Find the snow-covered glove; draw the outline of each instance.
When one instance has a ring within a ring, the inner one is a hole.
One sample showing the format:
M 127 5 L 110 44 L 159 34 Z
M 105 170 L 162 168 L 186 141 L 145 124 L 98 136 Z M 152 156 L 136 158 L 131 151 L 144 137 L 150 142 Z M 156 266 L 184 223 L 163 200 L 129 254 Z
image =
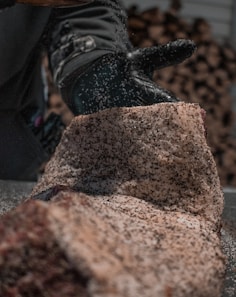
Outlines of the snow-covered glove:
M 175 102 L 179 100 L 176 97 L 166 90 L 157 85 L 152 79 L 152 75 L 154 70 L 180 63 L 192 55 L 196 47 L 193 41 L 189 40 L 177 40 L 164 45 L 156 46 L 148 48 L 139 49 L 126 53 L 111 53 L 103 56 L 82 68 L 72 72 L 63 83 L 61 89 L 64 100 L 75 114 L 90 114 L 107 108 L 118 107 L 144 106 L 162 102 Z M 86 52 L 84 55 L 86 60 Z

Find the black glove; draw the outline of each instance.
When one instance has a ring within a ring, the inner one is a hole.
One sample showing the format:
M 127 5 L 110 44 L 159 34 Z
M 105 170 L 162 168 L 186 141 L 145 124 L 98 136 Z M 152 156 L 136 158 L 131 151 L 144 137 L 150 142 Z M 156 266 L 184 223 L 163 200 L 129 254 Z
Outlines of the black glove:
M 195 44 L 189 40 L 178 40 L 164 45 L 143 49 L 139 49 L 129 53 L 121 53 L 107 54 L 86 66 L 74 72 L 66 78 L 61 89 L 63 98 L 71 109 L 76 115 L 81 114 L 90 114 L 107 108 L 116 107 L 129 107 L 141 105 L 142 106 L 163 102 L 175 102 L 179 100 L 176 97 L 153 82 L 151 78 L 154 70 L 179 63 L 192 55 L 195 49 Z
M 8 7 L 13 6 L 15 4 L 15 0 L 0 0 L 0 10 L 5 8 Z
M 178 40 L 171 42 L 164 45 L 155 46 L 147 48 L 141 48 L 134 51 L 128 54 L 128 58 L 136 65 L 136 68 L 143 69 L 147 75 L 152 75 L 154 70 L 163 68 L 181 63 L 192 55 L 196 49 L 196 45 L 192 40 L 179 39 Z

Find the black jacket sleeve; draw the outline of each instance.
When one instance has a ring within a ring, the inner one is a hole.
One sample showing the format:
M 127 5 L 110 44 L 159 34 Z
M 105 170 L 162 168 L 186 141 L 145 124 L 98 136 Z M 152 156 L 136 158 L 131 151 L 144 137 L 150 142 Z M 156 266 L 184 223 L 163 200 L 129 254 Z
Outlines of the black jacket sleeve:
M 15 4 L 15 0 L 0 0 L 0 10 L 1 10 L 7 7 L 13 6 Z
M 54 18 L 53 16 L 54 25 L 52 28 L 51 42 L 49 44 L 49 54 L 51 67 L 53 72 L 55 81 L 59 84 L 62 78 L 77 69 L 82 67 L 87 64 L 108 53 L 127 52 L 131 50 L 132 46 L 129 40 L 127 28 L 127 16 L 120 0 L 97 0 L 89 4 L 71 8 L 59 9 L 54 10 Z

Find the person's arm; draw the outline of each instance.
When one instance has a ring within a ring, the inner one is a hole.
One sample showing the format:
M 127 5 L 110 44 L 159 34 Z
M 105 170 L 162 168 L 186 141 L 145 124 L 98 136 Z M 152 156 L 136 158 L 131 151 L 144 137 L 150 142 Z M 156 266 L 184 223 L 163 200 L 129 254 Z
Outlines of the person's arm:
M 16 0 L 17 3 L 21 3 L 26 4 L 37 6 L 42 6 L 59 7 L 65 7 L 70 6 L 81 5 L 93 2 L 95 0 Z
M 75 115 L 93 113 L 110 107 L 128 107 L 140 105 L 149 105 L 162 102 L 174 102 L 179 101 L 174 95 L 158 86 L 152 79 L 153 70 L 180 63 L 192 55 L 195 49 L 194 43 L 189 40 L 178 40 L 161 46 L 157 46 L 145 49 L 135 49 L 130 42 L 127 27 L 127 16 L 119 0 L 97 0 L 90 4 L 75 8 L 65 9 L 59 9 L 54 18 L 54 22 L 49 49 L 50 62 L 54 78 L 60 89 L 64 100 Z
M 29 5 L 40 6 L 62 7 L 70 6 L 81 5 L 93 2 L 95 0 L 0 0 L 0 10 L 12 6 L 16 3 L 29 4 Z

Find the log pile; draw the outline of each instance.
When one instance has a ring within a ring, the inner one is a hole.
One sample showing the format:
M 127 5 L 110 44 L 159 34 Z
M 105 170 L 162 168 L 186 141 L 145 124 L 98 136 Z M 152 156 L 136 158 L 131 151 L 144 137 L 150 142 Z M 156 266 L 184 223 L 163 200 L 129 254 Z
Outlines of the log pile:
M 189 38 L 196 42 L 198 49 L 192 58 L 177 66 L 166 68 L 155 72 L 154 77 L 155 81 L 160 85 L 171 91 L 182 100 L 189 102 L 198 102 L 207 112 L 206 124 L 208 129 L 208 141 L 217 164 L 218 170 L 222 185 L 227 185 L 236 186 L 236 140 L 231 136 L 234 123 L 234 115 L 233 111 L 232 98 L 230 94 L 230 88 L 236 79 L 236 51 L 228 44 L 222 45 L 213 38 L 210 26 L 206 20 L 200 18 L 195 20 L 192 24 L 188 23 L 177 14 L 181 6 L 179 1 L 174 1 L 168 11 L 162 12 L 157 7 L 143 12 L 139 12 L 136 7 L 132 7 L 128 10 L 129 20 L 129 31 L 131 40 L 135 47 L 148 47 L 166 43 L 179 38 Z

